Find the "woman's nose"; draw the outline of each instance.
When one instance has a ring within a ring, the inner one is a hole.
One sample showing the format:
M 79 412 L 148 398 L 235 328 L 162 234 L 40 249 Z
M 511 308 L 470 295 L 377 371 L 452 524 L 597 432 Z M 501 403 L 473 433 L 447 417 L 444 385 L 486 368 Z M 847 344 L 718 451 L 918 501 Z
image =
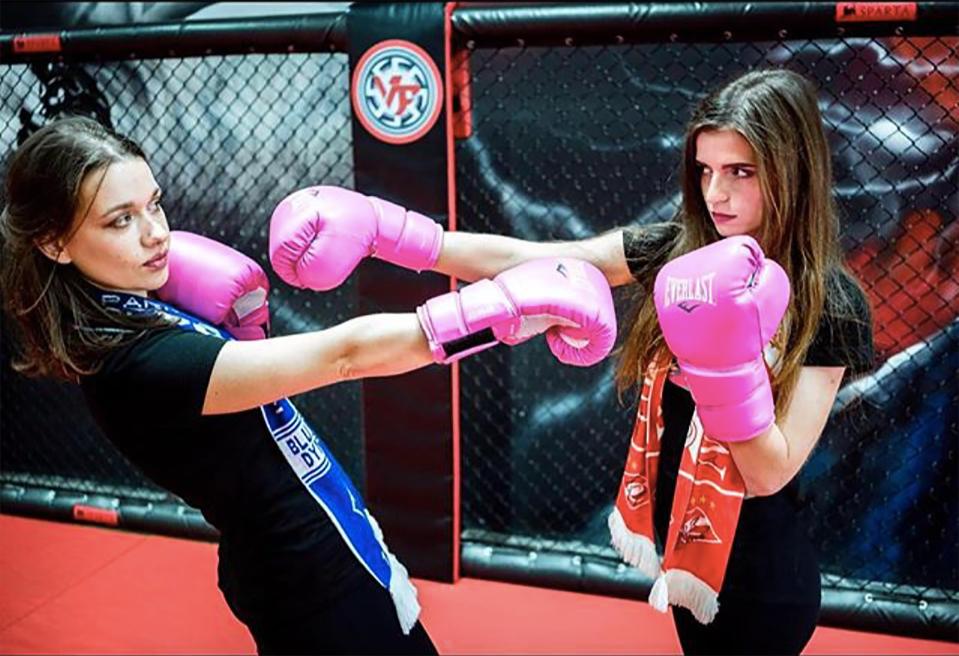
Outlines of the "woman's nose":
M 170 232 L 164 215 L 162 213 L 158 216 L 154 217 L 146 217 L 143 237 L 145 242 L 149 244 L 153 244 L 167 239 Z
M 713 175 L 708 182 L 704 196 L 704 198 L 707 204 L 722 202 L 728 200 L 728 193 L 721 180 L 721 176 Z

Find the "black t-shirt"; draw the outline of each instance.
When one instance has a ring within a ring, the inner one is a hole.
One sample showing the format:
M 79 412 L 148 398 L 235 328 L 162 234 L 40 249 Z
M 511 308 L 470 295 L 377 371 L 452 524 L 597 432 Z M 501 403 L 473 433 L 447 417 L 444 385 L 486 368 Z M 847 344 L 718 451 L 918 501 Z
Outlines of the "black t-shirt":
M 311 497 L 275 445 L 258 408 L 237 413 L 203 416 L 201 412 L 212 370 L 224 340 L 175 328 L 156 329 L 137 341 L 111 352 L 98 373 L 81 379 L 81 387 L 94 416 L 104 433 L 130 461 L 154 481 L 202 512 L 207 521 L 220 531 L 219 583 L 230 606 L 241 620 L 252 621 L 270 614 L 292 617 L 323 607 L 350 586 L 356 576 L 367 576 L 321 507 Z
M 741 598 L 769 602 L 818 603 L 819 589 L 818 557 L 798 516 L 798 477 L 794 479 L 776 494 L 746 499 L 743 504 L 720 599 Z M 842 366 L 847 368 L 847 375 L 859 374 L 872 369 L 874 359 L 870 310 L 866 297 L 846 274 L 838 270 L 827 278 L 827 294 L 842 295 L 849 299 L 847 311 L 826 311 L 804 361 L 807 366 Z M 664 543 L 684 444 L 695 407 L 689 392 L 667 380 L 664 388 L 662 406 L 664 423 L 657 483 L 654 524 L 660 544 Z M 658 223 L 650 229 L 632 228 L 624 230 L 624 251 L 630 271 L 639 279 L 652 266 L 660 266 L 662 262 L 649 262 L 649 253 L 664 252 L 657 247 L 659 241 L 677 236 L 678 226 Z

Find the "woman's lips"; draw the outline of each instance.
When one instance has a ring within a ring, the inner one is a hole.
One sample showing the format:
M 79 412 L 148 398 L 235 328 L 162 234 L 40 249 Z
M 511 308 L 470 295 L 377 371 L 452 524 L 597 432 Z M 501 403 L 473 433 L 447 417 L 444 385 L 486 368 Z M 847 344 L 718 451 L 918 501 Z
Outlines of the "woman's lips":
M 152 270 L 160 270 L 167 265 L 168 255 L 168 251 L 164 251 L 163 253 L 152 258 L 145 263 L 144 266 Z
M 715 222 L 719 223 L 723 223 L 728 222 L 736 218 L 736 215 L 720 213 L 718 212 L 712 212 L 712 216 Z

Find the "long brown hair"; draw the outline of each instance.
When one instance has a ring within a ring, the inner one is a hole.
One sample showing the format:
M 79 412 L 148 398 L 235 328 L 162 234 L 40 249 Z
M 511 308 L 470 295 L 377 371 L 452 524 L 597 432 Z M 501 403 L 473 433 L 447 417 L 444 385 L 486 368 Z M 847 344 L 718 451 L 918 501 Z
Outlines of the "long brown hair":
M 787 273 L 792 287 L 790 303 L 774 344 L 780 351 L 780 360 L 772 380 L 778 417 L 788 407 L 806 354 L 817 331 L 828 299 L 834 312 L 852 316 L 850 301 L 839 287 L 826 289 L 828 279 L 838 273 L 846 275 L 838 239 L 838 216 L 831 192 L 832 180 L 830 152 L 823 128 L 815 87 L 805 77 L 787 70 L 763 70 L 745 73 L 706 97 L 696 108 L 687 126 L 681 165 L 682 203 L 676 214 L 666 247 L 643 261 L 649 264 L 639 275 L 638 309 L 629 321 L 616 376 L 617 388 L 621 394 L 641 381 L 640 367 L 652 362 L 663 367 L 670 361 L 650 294 L 657 271 L 664 262 L 721 239 L 712 222 L 702 194 L 696 158 L 696 138 L 702 131 L 735 130 L 749 143 L 755 154 L 764 210 L 762 224 L 756 237 L 767 257 L 779 263 Z M 663 231 L 662 224 L 652 229 Z
M 5 194 L 7 203 L 0 215 L 0 284 L 4 306 L 16 334 L 19 350 L 13 361 L 13 368 L 27 375 L 44 375 L 70 380 L 96 371 L 104 354 L 117 346 L 142 335 L 145 330 L 166 323 L 158 318 L 131 318 L 107 312 L 94 297 L 94 290 L 73 265 L 56 263 L 41 252 L 39 245 L 54 244 L 60 248 L 68 242 L 88 208 L 81 208 L 81 186 L 87 175 L 103 175 L 110 164 L 133 158 L 147 159 L 139 145 L 88 118 L 76 116 L 59 119 L 41 128 L 25 139 L 13 157 L 6 177 Z

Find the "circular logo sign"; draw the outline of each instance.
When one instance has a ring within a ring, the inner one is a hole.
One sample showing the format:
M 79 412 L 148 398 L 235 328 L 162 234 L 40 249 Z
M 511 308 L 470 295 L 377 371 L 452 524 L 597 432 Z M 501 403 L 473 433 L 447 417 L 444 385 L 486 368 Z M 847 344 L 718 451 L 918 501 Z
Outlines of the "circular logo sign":
M 362 125 L 376 138 L 391 144 L 403 144 L 417 140 L 433 127 L 442 109 L 443 85 L 437 66 L 424 50 L 411 42 L 393 39 L 380 42 L 364 53 L 355 67 L 352 80 L 351 99 L 353 109 Z

